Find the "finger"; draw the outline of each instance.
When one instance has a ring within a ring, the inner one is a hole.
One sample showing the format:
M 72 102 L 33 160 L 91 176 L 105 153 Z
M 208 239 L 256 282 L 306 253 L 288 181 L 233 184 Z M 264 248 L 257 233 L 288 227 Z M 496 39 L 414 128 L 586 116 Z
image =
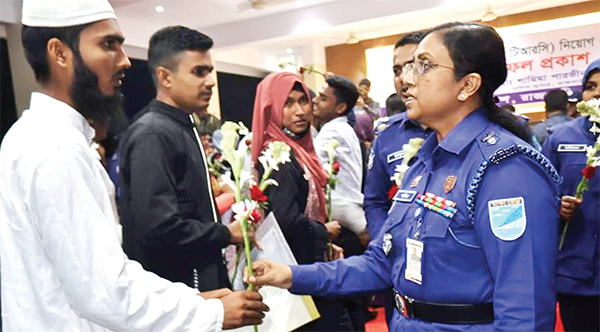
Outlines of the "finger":
M 249 301 L 253 301 L 258 303 L 262 303 L 262 297 L 258 292 L 254 291 L 241 291 L 242 295 L 245 299 Z
M 260 241 L 255 240 L 254 243 L 257 248 L 261 251 L 263 251 L 263 247 Z

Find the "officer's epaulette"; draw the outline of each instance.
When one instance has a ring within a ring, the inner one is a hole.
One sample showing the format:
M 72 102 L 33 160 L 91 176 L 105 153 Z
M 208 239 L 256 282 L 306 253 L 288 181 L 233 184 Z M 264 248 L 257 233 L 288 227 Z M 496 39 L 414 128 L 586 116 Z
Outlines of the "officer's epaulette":
M 543 154 L 531 147 L 513 142 L 508 142 L 504 148 L 500 146 L 488 157 L 483 159 L 478 168 L 470 183 L 467 191 L 466 202 L 469 217 L 472 223 L 474 223 L 474 219 L 477 196 L 480 184 L 484 176 L 487 169 L 490 165 L 495 165 L 499 164 L 504 160 L 512 156 L 520 154 L 530 158 L 542 167 L 557 185 L 561 182 L 561 177 L 549 160 Z M 489 132 L 480 140 L 488 145 L 488 149 L 483 149 L 484 153 L 499 140 L 498 136 L 493 132 Z M 560 205 L 560 197 L 556 196 L 556 203 Z
M 388 117 L 382 117 L 376 120 L 374 124 L 374 132 L 377 137 L 383 131 L 397 123 L 399 123 L 406 119 L 406 114 L 401 113 L 397 113 Z

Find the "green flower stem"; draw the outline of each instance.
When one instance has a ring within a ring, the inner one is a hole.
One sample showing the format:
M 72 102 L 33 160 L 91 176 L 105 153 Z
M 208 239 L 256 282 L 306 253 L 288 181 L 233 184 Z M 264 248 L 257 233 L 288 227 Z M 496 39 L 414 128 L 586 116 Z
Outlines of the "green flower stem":
M 570 221 L 566 221 L 564 226 L 563 229 L 560 240 L 559 246 L 559 250 L 563 250 L 562 249 L 564 243 L 564 240 L 566 236 L 566 233 L 570 223 Z
M 252 262 L 251 258 L 250 241 L 248 235 L 248 222 L 247 218 L 243 218 L 241 223 L 243 235 L 244 245 L 245 254 L 247 263 L 248 271 L 248 278 L 253 277 Z M 254 284 L 249 284 L 248 288 L 249 292 L 254 290 Z
M 331 212 L 332 208 L 331 203 L 331 193 L 332 191 L 330 187 L 328 187 L 327 190 L 327 222 L 331 221 Z
M 234 273 L 231 282 L 232 286 L 233 286 L 237 275 L 239 264 L 241 256 L 241 252 L 242 252 L 241 248 L 237 247 L 236 250 L 236 256 L 234 266 Z
M 267 178 L 268 180 L 270 176 L 273 170 L 274 169 L 268 168 L 270 169 L 265 170 L 262 177 L 259 185 L 259 189 L 263 192 L 265 191 L 268 186 L 268 182 L 266 182 Z

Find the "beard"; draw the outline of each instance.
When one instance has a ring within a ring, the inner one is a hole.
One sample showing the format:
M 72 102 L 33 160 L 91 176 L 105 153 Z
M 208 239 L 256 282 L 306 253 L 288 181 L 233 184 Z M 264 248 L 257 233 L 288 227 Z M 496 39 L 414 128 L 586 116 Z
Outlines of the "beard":
M 107 130 L 114 134 L 118 133 L 124 130 L 127 125 L 127 119 L 125 115 L 124 104 L 124 98 L 121 92 L 117 90 L 114 95 L 105 95 L 100 89 L 98 85 L 98 77 L 84 62 L 79 53 L 75 51 L 74 62 L 74 77 L 70 94 L 76 110 L 87 119 L 102 126 L 106 126 Z

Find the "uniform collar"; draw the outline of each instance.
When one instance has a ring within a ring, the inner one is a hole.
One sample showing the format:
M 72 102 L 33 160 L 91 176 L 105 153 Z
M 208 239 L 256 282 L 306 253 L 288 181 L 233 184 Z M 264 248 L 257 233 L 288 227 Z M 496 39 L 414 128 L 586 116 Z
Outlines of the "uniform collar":
M 428 136 L 418 154 L 419 158 L 423 160 L 429 160 L 436 148 L 438 147 L 450 153 L 458 155 L 485 129 L 490 122 L 484 108 L 478 108 L 461 121 L 458 125 L 454 127 L 446 137 L 438 145 L 437 135 L 432 134 Z
M 410 129 L 419 128 L 417 129 L 422 129 L 421 125 L 417 122 L 409 119 L 407 113 L 408 112 L 403 112 L 396 115 L 399 115 L 400 126 L 401 128 Z
M 41 117 L 48 116 L 55 120 L 62 120 L 67 122 L 73 126 L 84 135 L 89 145 L 95 136 L 95 131 L 89 124 L 88 120 L 80 113 L 68 104 L 40 92 L 33 92 L 31 96 L 29 110 L 36 112 L 36 117 Z
M 179 123 L 184 126 L 188 128 L 193 128 L 194 125 L 190 118 L 190 115 L 179 109 L 160 101 L 156 100 L 151 101 L 150 107 L 150 111 L 154 111 L 165 115 Z
M 451 153 L 458 155 L 489 125 L 490 121 L 486 113 L 488 112 L 482 106 L 471 113 L 452 129 L 446 137 L 440 142 L 439 146 L 443 149 Z

